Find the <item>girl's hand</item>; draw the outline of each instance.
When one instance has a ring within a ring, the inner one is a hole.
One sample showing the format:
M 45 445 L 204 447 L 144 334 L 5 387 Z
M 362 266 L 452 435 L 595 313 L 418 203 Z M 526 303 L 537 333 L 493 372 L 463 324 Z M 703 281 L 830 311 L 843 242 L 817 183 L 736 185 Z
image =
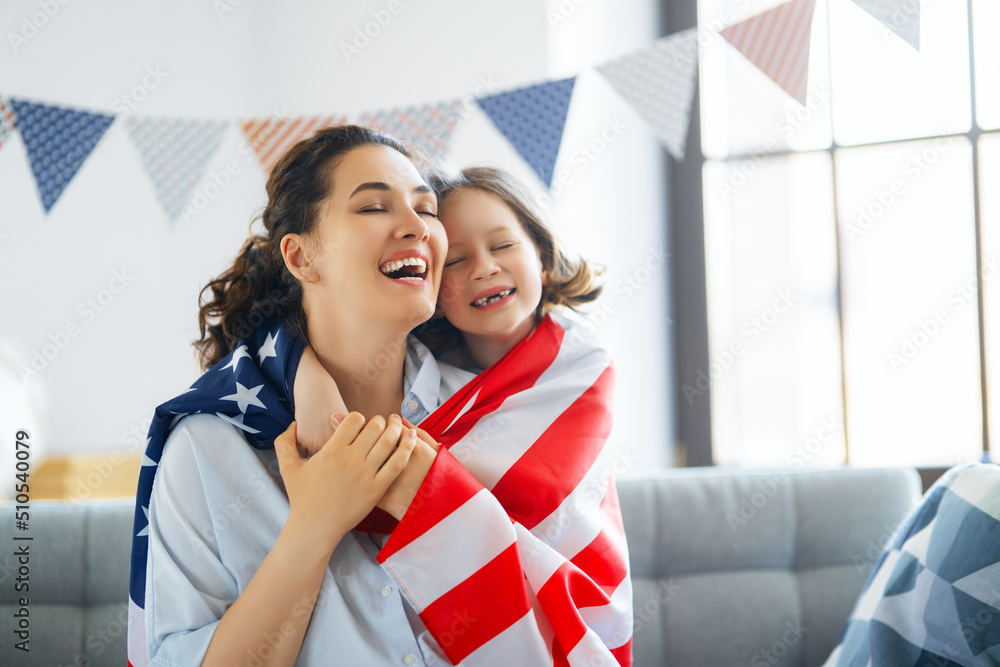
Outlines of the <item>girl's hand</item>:
M 304 456 L 313 456 L 332 436 L 334 431 L 329 418 L 336 413 L 347 414 L 348 412 L 335 381 L 320 363 L 311 346 L 307 346 L 303 351 L 294 382 L 293 391 L 295 410 L 294 418 L 298 425 L 297 440 Z
M 433 439 L 427 432 L 412 424 L 409 420 L 404 417 L 401 417 L 403 424 L 406 428 L 415 429 L 417 433 L 418 438 L 432 447 L 435 452 L 439 450 L 440 444 Z
M 341 420 L 331 418 L 332 437 L 308 460 L 301 459 L 296 444 L 297 423 L 293 422 L 275 441 L 280 473 L 290 502 L 289 524 L 305 526 L 332 551 L 341 538 L 368 514 L 407 465 L 417 441 L 415 432 L 411 429 L 404 430 L 398 418 L 387 421 L 379 415 L 365 423 L 363 415 L 354 412 Z

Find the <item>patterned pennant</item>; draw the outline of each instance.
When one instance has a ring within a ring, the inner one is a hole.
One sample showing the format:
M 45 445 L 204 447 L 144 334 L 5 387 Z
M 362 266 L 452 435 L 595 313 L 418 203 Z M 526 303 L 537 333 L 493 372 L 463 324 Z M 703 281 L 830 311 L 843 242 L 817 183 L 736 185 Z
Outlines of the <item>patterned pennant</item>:
M 99 114 L 27 102 L 12 97 L 11 102 L 14 111 L 15 121 L 24 141 L 44 209 L 49 211 L 114 120 L 114 115 Z
M 0 95 L 0 147 L 2 147 L 8 136 L 16 126 L 13 111 L 4 98 Z
M 920 22 L 920 4 L 918 0 L 853 0 L 853 2 L 875 18 L 886 27 L 895 33 L 919 52 L 920 38 L 919 32 Z
M 547 187 L 551 186 L 552 178 L 575 81 L 574 77 L 567 79 L 530 86 L 477 99 L 478 104 L 519 153 L 535 171 Z
M 284 118 L 276 116 L 240 121 L 238 124 L 248 143 L 253 149 L 266 173 L 270 174 L 274 166 L 290 147 L 299 141 L 309 136 L 316 130 L 346 122 L 346 116 L 333 115 L 327 116 Z
M 146 172 L 153 184 L 162 207 L 172 222 L 178 216 L 204 172 L 208 163 L 220 146 L 223 135 L 229 124 L 225 121 L 205 121 L 181 119 L 138 117 L 131 116 L 126 123 L 128 134 L 139 153 Z
M 413 106 L 380 111 L 363 113 L 359 119 L 361 124 L 387 132 L 397 137 L 412 150 L 417 161 L 425 164 L 429 161 L 446 155 L 450 138 L 460 119 L 461 102 L 442 102 L 434 105 Z
M 792 0 L 723 30 L 719 33 L 765 74 L 802 104 L 806 103 L 812 18 L 817 0 Z
M 679 161 L 683 160 L 697 73 L 697 29 L 691 28 L 657 40 L 647 47 L 628 55 L 601 65 L 596 68 L 651 126 L 674 158 Z

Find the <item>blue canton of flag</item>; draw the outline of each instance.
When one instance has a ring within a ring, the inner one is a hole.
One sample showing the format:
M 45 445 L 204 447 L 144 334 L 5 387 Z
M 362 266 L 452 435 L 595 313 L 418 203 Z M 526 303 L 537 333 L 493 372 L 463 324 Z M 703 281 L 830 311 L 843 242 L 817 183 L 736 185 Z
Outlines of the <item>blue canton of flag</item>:
M 305 345 L 292 337 L 279 322 L 257 328 L 248 340 L 240 340 L 235 349 L 199 378 L 187 391 L 157 407 L 148 435 L 146 448 L 138 481 L 131 556 L 130 598 L 139 610 L 144 608 L 148 538 L 148 508 L 155 476 L 166 439 L 173 428 L 184 416 L 197 413 L 214 414 L 239 428 L 249 444 L 260 449 L 273 447 L 274 438 L 286 430 L 294 417 L 291 394 L 295 373 Z

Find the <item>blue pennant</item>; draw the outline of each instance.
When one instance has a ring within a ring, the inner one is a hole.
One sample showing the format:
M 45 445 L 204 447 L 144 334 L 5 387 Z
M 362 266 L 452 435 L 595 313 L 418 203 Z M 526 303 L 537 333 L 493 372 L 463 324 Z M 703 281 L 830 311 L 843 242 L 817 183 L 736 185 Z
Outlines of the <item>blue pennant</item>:
M 476 99 L 478 104 L 519 153 L 535 171 L 547 187 L 551 186 L 554 168 L 561 142 L 564 127 L 575 81 L 575 77 L 531 86 Z
M 98 114 L 11 99 L 18 128 L 23 138 L 45 211 L 49 211 L 115 118 L 113 115 Z

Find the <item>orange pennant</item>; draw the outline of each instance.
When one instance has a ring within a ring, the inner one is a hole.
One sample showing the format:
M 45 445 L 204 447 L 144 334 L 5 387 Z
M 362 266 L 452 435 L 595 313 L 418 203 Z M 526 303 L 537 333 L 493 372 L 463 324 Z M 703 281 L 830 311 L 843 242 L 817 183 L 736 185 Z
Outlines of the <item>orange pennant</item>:
M 792 0 L 783 4 L 722 30 L 720 34 L 765 74 L 802 104 L 806 103 L 812 20 L 817 0 Z
M 300 140 L 308 137 L 316 130 L 346 122 L 346 116 L 282 117 L 276 115 L 272 117 L 239 121 L 238 124 L 248 143 L 254 150 L 266 173 L 269 174 L 277 162 L 291 146 Z

